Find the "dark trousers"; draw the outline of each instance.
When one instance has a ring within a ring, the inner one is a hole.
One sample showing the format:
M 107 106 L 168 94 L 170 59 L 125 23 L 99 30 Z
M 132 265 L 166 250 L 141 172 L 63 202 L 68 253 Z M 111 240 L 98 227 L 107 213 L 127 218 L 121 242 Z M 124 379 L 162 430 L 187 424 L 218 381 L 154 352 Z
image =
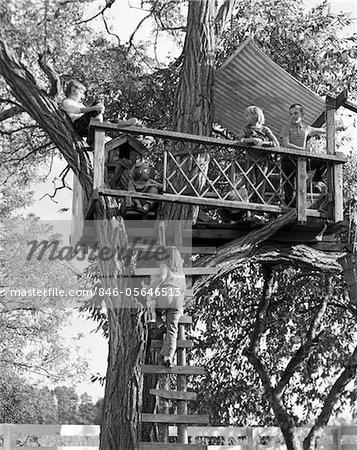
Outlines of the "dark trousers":
M 85 113 L 80 117 L 73 122 L 73 125 L 77 133 L 82 137 L 87 137 L 87 141 L 90 146 L 94 143 L 94 134 L 93 130 L 89 130 L 89 125 L 91 118 L 95 118 L 99 115 L 98 111 L 92 111 Z

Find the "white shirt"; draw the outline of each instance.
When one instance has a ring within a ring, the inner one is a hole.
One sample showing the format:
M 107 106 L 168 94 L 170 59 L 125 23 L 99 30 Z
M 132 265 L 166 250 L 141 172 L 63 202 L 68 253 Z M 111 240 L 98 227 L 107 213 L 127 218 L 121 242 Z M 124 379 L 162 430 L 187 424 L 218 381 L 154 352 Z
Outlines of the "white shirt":
M 83 103 L 77 101 L 71 98 L 65 98 L 62 102 L 62 107 L 67 114 L 71 118 L 72 122 L 81 117 L 83 114 L 80 110 L 85 107 Z

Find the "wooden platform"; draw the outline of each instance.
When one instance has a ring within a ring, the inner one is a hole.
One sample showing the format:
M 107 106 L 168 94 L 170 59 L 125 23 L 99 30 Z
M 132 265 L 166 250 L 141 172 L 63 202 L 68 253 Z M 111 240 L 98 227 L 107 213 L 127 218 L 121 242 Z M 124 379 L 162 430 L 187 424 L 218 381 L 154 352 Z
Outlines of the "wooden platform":
M 170 443 L 142 442 L 140 448 L 140 450 L 207 450 L 207 446 L 202 444 L 188 444 Z

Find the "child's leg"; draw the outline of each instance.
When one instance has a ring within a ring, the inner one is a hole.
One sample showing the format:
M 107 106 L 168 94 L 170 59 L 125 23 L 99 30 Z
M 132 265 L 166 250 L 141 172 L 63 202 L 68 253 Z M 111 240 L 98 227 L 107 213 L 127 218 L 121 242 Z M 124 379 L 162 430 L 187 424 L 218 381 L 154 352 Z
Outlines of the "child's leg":
M 156 322 L 156 310 L 155 312 L 156 304 L 156 300 L 154 296 L 148 295 L 147 298 L 147 305 L 148 317 L 147 322 L 154 323 Z

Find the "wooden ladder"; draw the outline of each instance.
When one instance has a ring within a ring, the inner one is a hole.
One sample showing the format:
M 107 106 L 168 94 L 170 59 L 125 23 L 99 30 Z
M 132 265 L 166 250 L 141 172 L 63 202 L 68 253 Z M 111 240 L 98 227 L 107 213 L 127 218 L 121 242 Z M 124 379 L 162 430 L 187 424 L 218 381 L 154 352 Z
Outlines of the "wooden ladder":
M 188 401 L 196 401 L 196 393 L 192 392 L 187 392 L 187 376 L 199 376 L 204 374 L 204 368 L 187 365 L 187 349 L 192 348 L 194 342 L 186 339 L 186 331 L 185 327 L 192 324 L 192 318 L 184 315 L 179 319 L 179 325 L 177 347 L 177 365 L 171 368 L 166 367 L 162 365 L 143 365 L 142 369 L 144 376 L 154 374 L 160 377 L 158 389 L 149 389 L 149 394 L 157 397 L 159 401 L 171 400 L 177 402 L 177 414 L 170 414 L 167 407 L 163 408 L 163 412 L 157 413 L 143 413 L 141 418 L 143 423 L 147 423 L 160 424 L 167 427 L 164 434 L 164 439 L 168 442 L 168 425 L 172 424 L 177 424 L 178 434 L 178 443 L 158 442 L 141 442 L 140 447 L 141 450 L 155 450 L 159 449 L 168 450 L 172 449 L 179 450 L 207 450 L 207 446 L 200 444 L 188 444 L 188 425 L 197 424 L 209 424 L 209 417 L 205 415 L 198 415 L 188 414 Z M 185 267 L 184 270 L 188 284 L 192 287 L 194 277 L 215 273 L 217 269 L 210 267 L 198 267 Z M 135 276 L 148 276 L 157 272 L 157 268 L 136 268 L 134 271 Z M 163 247 L 166 243 L 166 235 L 164 223 L 160 223 L 158 229 L 158 243 Z M 178 248 L 182 248 L 183 242 L 183 231 L 181 227 L 175 230 L 174 243 Z M 154 361 L 158 361 L 158 354 L 163 344 L 163 340 L 151 340 L 151 347 L 156 353 Z M 167 377 L 171 374 L 177 375 L 177 389 L 173 391 L 169 389 Z M 192 297 L 192 288 L 186 290 L 185 297 Z M 212 249 L 208 252 L 212 253 Z
M 173 400 L 177 402 L 177 414 L 166 414 L 142 413 L 142 422 L 150 423 L 171 424 L 177 424 L 178 428 L 178 443 L 146 442 L 141 443 L 141 450 L 173 449 L 178 450 L 207 450 L 207 445 L 188 444 L 188 437 L 187 426 L 190 424 L 209 424 L 209 417 L 205 415 L 193 415 L 187 414 L 187 409 L 188 401 L 196 401 L 196 393 L 192 392 L 187 392 L 187 377 L 191 375 L 204 375 L 204 367 L 191 366 L 187 365 L 187 358 L 186 351 L 194 346 L 192 341 L 186 339 L 186 326 L 192 324 L 192 318 L 188 316 L 182 316 L 179 322 L 179 326 L 177 346 L 177 365 L 171 368 L 160 365 L 143 365 L 142 370 L 144 375 L 151 374 L 164 375 L 173 374 L 177 374 L 177 390 L 159 389 L 150 389 L 149 394 L 154 395 L 162 399 Z M 163 340 L 151 340 L 151 347 L 158 351 L 162 348 Z

